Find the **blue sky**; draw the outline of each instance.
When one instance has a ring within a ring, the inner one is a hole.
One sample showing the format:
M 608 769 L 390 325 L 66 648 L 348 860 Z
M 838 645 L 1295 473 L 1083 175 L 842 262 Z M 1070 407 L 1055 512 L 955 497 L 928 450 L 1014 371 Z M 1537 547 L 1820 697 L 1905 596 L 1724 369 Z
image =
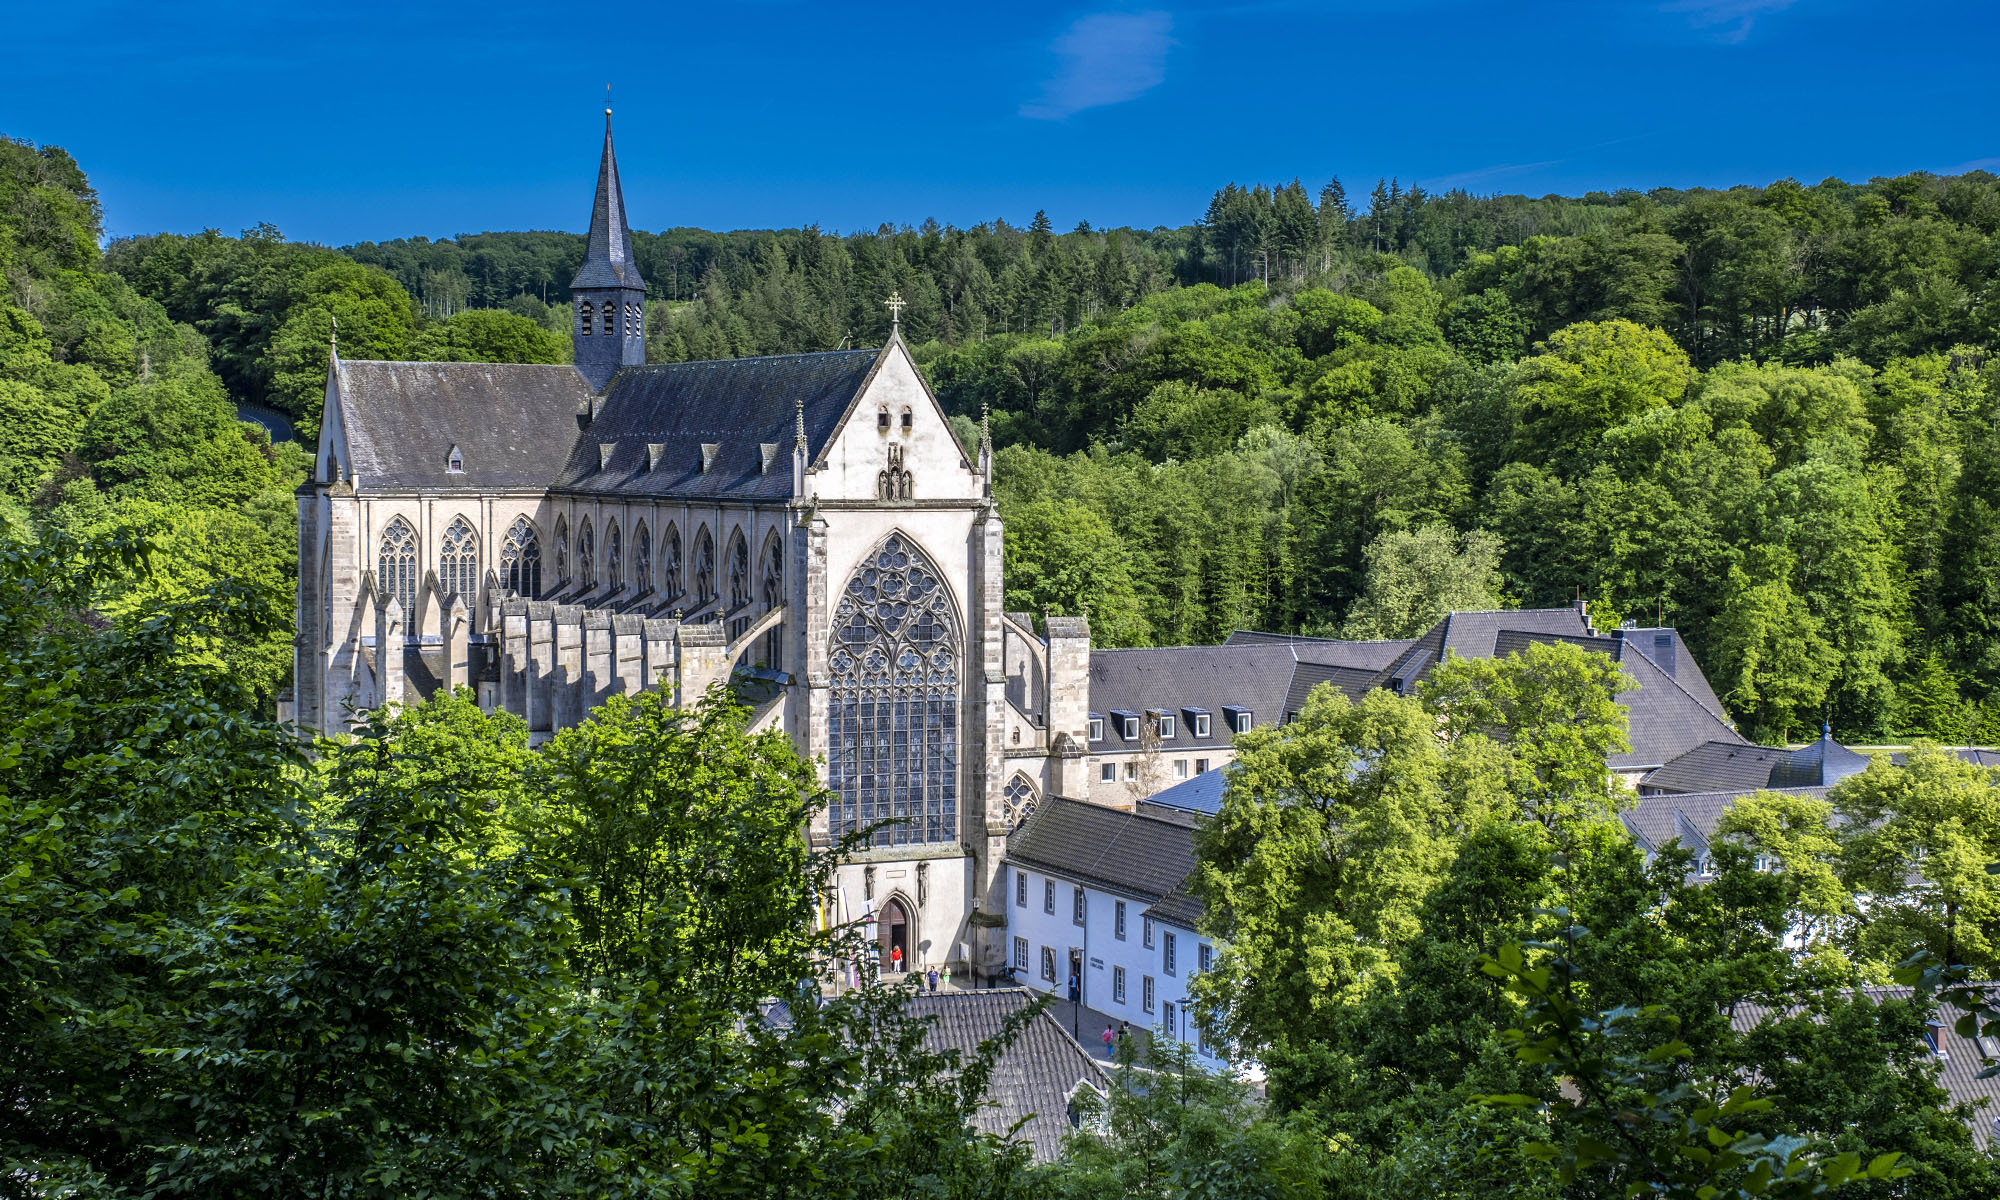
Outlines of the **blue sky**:
M 640 228 L 872 227 L 881 222 L 1023 220 L 1045 207 L 1056 224 L 1184 224 L 1222 183 L 1339 177 L 1362 196 L 1379 176 L 1490 193 L 1758 183 L 2000 166 L 2000 78 L 1989 62 L 2000 10 L 1991 0 L 1605 0 L 1139 4 L 1135 6 L 769 3 L 658 5 L 639 0 L 551 3 L 177 4 L 67 1 L 14 6 L 0 55 L 0 133 L 69 147 L 100 189 L 111 235 L 273 223 L 294 239 L 333 242 L 499 229 L 584 227 L 606 82 L 613 84 L 619 149 L 633 223 Z

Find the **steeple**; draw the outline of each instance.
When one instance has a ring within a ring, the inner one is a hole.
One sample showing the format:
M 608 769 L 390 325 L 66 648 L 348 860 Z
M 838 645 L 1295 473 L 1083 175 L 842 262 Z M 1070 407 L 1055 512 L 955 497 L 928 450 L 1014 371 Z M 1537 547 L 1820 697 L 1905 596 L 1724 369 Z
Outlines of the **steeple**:
M 645 363 L 643 321 L 645 285 L 636 265 L 612 140 L 611 111 L 607 106 L 604 141 L 585 257 L 571 284 L 573 307 L 573 360 L 579 372 L 594 390 L 602 391 L 619 367 Z

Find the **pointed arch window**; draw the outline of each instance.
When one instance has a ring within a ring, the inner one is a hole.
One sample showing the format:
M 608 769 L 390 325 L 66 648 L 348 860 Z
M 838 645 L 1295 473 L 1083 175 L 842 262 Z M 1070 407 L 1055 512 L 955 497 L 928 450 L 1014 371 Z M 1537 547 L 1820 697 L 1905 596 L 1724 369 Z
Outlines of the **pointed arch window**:
M 729 636 L 732 641 L 741 635 L 748 627 L 751 619 L 745 611 L 750 606 L 753 594 L 750 556 L 743 533 L 739 528 L 732 536 L 728 557 L 729 613 L 742 615 L 733 617 L 729 623 Z
M 377 585 L 384 600 L 392 598 L 401 606 L 407 624 L 415 610 L 418 582 L 418 544 L 415 530 L 405 518 L 397 516 L 386 527 L 379 544 L 378 555 Z
M 704 527 L 699 531 L 693 557 L 693 580 L 696 607 L 706 606 L 717 598 L 715 554 L 712 537 L 708 529 Z
M 606 581 L 614 593 L 623 585 L 623 570 L 621 537 L 619 525 L 614 521 L 607 527 L 605 549 L 605 565 Z
M 438 571 L 440 585 L 446 597 L 457 596 L 462 598 L 469 609 L 477 602 L 477 537 L 471 525 L 462 515 L 455 518 L 447 529 L 441 544 Z
M 684 592 L 682 576 L 682 548 L 680 535 L 676 526 L 670 524 L 664 540 L 661 589 L 663 596 L 670 599 L 680 597 Z
M 587 517 L 583 520 L 578 537 L 578 573 L 582 586 L 587 589 L 595 586 L 595 553 L 594 532 L 591 520 Z
M 1003 790 L 1003 800 L 1006 816 L 1007 826 L 1010 831 L 1018 826 L 1032 813 L 1039 798 L 1038 792 L 1033 783 L 1024 774 L 1016 773 Z
M 835 795 L 830 811 L 831 829 L 836 837 L 885 821 L 870 840 L 883 846 L 957 841 L 959 672 L 962 653 L 958 617 L 933 562 L 900 532 L 872 552 L 845 585 L 834 616 L 829 665 L 832 677 L 829 711 L 829 783 Z
M 614 334 L 616 306 L 607 300 L 602 306 L 602 332 L 608 336 Z
M 464 474 L 464 461 L 462 453 L 459 447 L 455 445 L 450 448 L 447 458 L 446 469 L 447 473 L 456 474 Z
M 568 582 L 568 535 L 566 518 L 559 516 L 556 526 L 554 564 L 556 581 L 559 585 Z
M 652 545 L 650 532 L 646 523 L 642 522 L 638 525 L 634 538 L 633 561 L 633 582 L 637 593 L 644 594 L 651 590 Z
M 784 602 L 783 589 L 783 544 L 775 531 L 766 539 L 761 586 L 764 609 L 768 611 L 781 607 Z M 767 667 L 773 670 L 781 669 L 782 625 L 771 629 L 764 637 L 762 660 Z
M 593 331 L 593 306 L 586 301 L 578 305 L 580 331 L 582 336 L 590 336 Z
M 538 538 L 532 525 L 524 518 L 517 518 L 509 529 L 502 544 L 500 555 L 500 582 L 511 595 L 532 599 L 539 595 L 541 558 Z

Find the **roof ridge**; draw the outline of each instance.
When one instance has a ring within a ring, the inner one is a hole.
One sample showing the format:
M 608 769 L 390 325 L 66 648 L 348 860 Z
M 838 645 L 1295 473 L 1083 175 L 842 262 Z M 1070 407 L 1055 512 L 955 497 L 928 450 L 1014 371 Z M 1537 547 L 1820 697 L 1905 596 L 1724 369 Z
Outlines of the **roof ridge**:
M 741 356 L 723 358 L 682 360 L 678 362 L 665 362 L 638 364 L 624 369 L 657 370 L 686 367 L 758 362 L 819 357 L 862 355 L 873 355 L 879 353 L 879 348 L 856 348 L 844 350 L 803 351 L 788 354 Z
M 1676 677 L 1655 661 L 1640 648 L 1639 653 L 1655 671 L 1678 691 L 1692 701 L 1699 709 L 1725 728 L 1739 740 L 1736 744 L 1756 745 L 1742 736 L 1726 716 L 1717 713 L 1679 682 Z M 1620 638 L 1620 642 L 1628 642 L 1632 639 Z

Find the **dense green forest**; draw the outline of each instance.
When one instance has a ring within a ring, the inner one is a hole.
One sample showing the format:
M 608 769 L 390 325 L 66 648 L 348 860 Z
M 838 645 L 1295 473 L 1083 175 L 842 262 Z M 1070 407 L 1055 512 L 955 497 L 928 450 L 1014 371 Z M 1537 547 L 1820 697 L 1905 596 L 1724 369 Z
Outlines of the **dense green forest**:
M 638 234 L 634 245 L 651 288 L 649 353 L 662 360 L 815 350 L 880 341 L 891 289 L 910 299 L 905 332 L 964 434 L 989 409 L 1007 518 L 1013 603 L 1089 615 L 1104 645 L 1212 641 L 1239 627 L 1400 636 L 1445 606 L 1592 602 L 1601 619 L 1661 620 L 1681 627 L 1747 733 L 1796 738 L 1831 720 L 1842 737 L 2000 738 L 2000 556 L 1990 535 L 2000 474 L 2000 370 L 1985 359 L 2000 316 L 2000 180 L 1979 174 L 1545 198 L 1436 195 L 1386 182 L 1351 202 L 1341 185 L 1222 188 L 1193 225 L 1145 230 L 1014 224 Z M 8 142 L 0 196 L 8 412 L 0 485 L 18 527 L 218 529 L 169 570 L 241 563 L 241 575 L 281 582 L 292 568 L 287 502 L 304 457 L 230 421 L 229 401 L 272 406 L 312 440 L 333 322 L 350 357 L 560 362 L 567 354 L 563 290 L 583 250 L 577 234 L 495 233 L 328 248 L 285 241 L 275 229 L 121 239 L 99 254 L 96 197 L 62 151 Z M 252 669 L 264 696 L 281 686 L 285 654 L 276 637 Z

